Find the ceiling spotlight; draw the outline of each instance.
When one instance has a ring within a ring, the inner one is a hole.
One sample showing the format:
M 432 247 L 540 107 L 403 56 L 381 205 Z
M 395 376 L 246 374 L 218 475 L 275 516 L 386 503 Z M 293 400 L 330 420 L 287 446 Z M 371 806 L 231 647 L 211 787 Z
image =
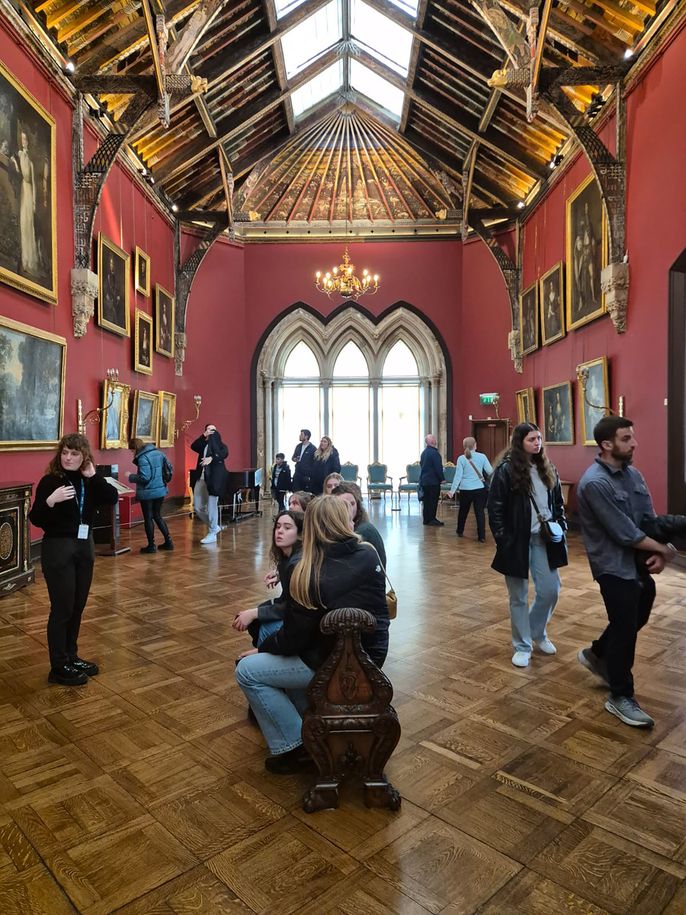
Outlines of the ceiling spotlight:
M 633 58 L 635 51 L 631 48 L 627 48 L 624 53 L 624 59 L 628 60 L 629 59 Z
M 179 209 L 177 204 L 176 203 L 172 203 L 171 208 L 172 212 L 176 213 L 178 210 Z
M 144 167 L 141 172 L 141 173 L 143 177 L 147 177 L 148 173 L 147 168 Z
M 553 170 L 560 165 L 564 158 L 562 154 L 558 153 L 552 158 L 549 164 L 550 170 Z
M 76 68 L 74 62 L 71 60 L 67 60 L 65 64 L 65 70 L 69 73 L 74 73 Z
M 521 210 L 522 209 L 526 206 L 525 201 L 521 200 L 517 203 L 517 208 Z

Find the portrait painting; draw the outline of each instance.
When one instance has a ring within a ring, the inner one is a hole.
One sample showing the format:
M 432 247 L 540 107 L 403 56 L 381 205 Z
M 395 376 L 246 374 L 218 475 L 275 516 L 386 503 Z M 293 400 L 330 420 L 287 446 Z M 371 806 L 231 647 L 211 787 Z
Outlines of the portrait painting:
M 129 296 L 130 272 L 130 259 L 128 254 L 103 235 L 98 235 L 98 323 L 101 327 L 123 336 L 130 336 Z
M 130 385 L 105 379 L 103 386 L 103 411 L 101 421 L 101 449 L 109 449 L 128 448 L 128 433 L 129 403 Z
M 0 62 L 0 280 L 21 290 L 53 304 L 57 302 L 56 208 L 56 122 Z
M 536 410 L 535 397 L 533 388 L 529 387 L 516 392 L 516 397 L 517 417 L 518 423 L 527 422 L 536 424 Z
M 574 428 L 571 382 L 564 382 L 559 384 L 543 388 L 543 436 L 546 444 L 570 445 L 574 444 Z
M 174 332 L 175 310 L 175 299 L 165 288 L 158 284 L 155 288 L 156 292 L 156 335 L 155 348 L 158 353 L 170 357 L 174 357 Z
M 539 282 L 540 317 L 542 341 L 543 346 L 548 345 L 565 336 L 564 309 L 563 264 L 560 262 L 543 275 Z
M 153 325 L 152 318 L 140 309 L 136 309 L 135 314 L 134 357 L 134 367 L 135 371 L 145 374 L 152 375 L 152 339 Z
M 160 400 L 159 411 L 159 431 L 158 446 L 162 448 L 170 447 L 174 446 L 175 420 L 176 395 L 172 393 L 160 390 L 159 395 Z
M 61 337 L 0 317 L 0 450 L 34 450 L 55 448 L 63 433 L 65 372 L 66 368 L 66 339 Z
M 538 348 L 539 330 L 538 302 L 537 293 L 539 284 L 535 283 L 520 295 L 520 336 L 522 356 L 534 351 Z
M 596 445 L 593 435 L 594 427 L 603 417 L 610 414 L 610 396 L 608 380 L 608 366 L 607 357 L 604 356 L 577 366 L 577 371 L 588 368 L 588 377 L 584 395 L 583 386 L 579 382 L 578 387 L 579 410 L 581 415 L 582 439 L 584 445 Z
M 140 438 L 143 442 L 156 444 L 158 439 L 159 405 L 160 400 L 157 394 L 136 390 L 134 396 L 131 429 L 131 438 Z
M 135 251 L 135 290 L 146 297 L 150 297 L 150 259 L 148 255 L 136 246 Z
M 592 174 L 578 187 L 566 202 L 566 299 L 567 329 L 571 330 L 596 318 L 605 312 L 605 305 L 601 287 L 601 272 L 606 260 L 607 240 L 607 229 L 601 195 L 596 179 Z

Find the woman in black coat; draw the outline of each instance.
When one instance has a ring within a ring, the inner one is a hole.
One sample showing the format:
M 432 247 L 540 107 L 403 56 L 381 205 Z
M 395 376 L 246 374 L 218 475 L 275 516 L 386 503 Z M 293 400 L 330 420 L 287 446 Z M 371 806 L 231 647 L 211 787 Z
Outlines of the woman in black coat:
M 324 481 L 326 477 L 333 473 L 340 473 L 341 465 L 338 451 L 333 445 L 332 440 L 327 436 L 322 436 L 319 447 L 315 452 L 312 465 L 311 480 L 311 492 L 315 495 L 322 494 L 323 490 Z
M 228 448 L 222 441 L 220 434 L 214 424 L 207 424 L 202 435 L 191 444 L 191 449 L 197 453 L 198 457 L 193 488 L 194 498 L 194 510 L 197 516 L 208 525 L 208 534 L 200 541 L 204 544 L 214 543 L 220 530 L 218 515 L 218 500 L 224 493 L 226 474 L 224 462 L 228 455 Z
M 519 667 L 528 667 L 534 643 L 545 654 L 556 654 L 556 648 L 547 636 L 547 626 L 559 596 L 560 580 L 557 569 L 567 564 L 567 552 L 564 538 L 558 543 L 545 542 L 541 536 L 541 519 L 557 521 L 566 531 L 566 518 L 558 474 L 544 453 L 540 429 L 533 423 L 520 423 L 513 431 L 510 447 L 492 476 L 488 500 L 489 524 L 496 543 L 496 554 L 491 567 L 505 576 L 509 597 L 513 648 L 512 664 Z M 533 604 L 528 603 L 529 571 L 533 577 L 535 592 Z
M 92 580 L 95 554 L 92 527 L 96 508 L 101 505 L 116 505 L 119 493 L 101 476 L 96 475 L 91 448 L 85 436 L 73 433 L 62 438 L 44 476 L 38 484 L 29 517 L 32 523 L 45 531 L 41 548 L 41 563 L 50 599 L 50 609 L 47 631 L 51 667 L 48 682 L 66 685 L 82 685 L 98 672 L 98 665 L 79 658 L 77 644 L 82 614 L 87 601 Z

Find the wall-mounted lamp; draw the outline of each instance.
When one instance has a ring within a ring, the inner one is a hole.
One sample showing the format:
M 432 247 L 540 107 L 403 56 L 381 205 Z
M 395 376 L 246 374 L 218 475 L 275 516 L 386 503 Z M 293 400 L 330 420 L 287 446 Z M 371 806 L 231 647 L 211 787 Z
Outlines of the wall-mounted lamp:
M 97 407 L 83 414 L 83 406 L 81 398 L 77 399 L 77 431 L 84 436 L 87 423 L 94 423 L 99 422 L 103 413 L 112 405 L 114 398 L 114 391 L 111 390 L 109 402 L 103 407 Z M 117 382 L 119 378 L 119 371 L 115 368 L 106 369 L 106 377 L 111 382 Z
M 183 421 L 180 426 L 176 427 L 174 431 L 174 436 L 176 440 L 179 436 L 179 435 L 186 432 L 192 423 L 198 420 L 202 402 L 202 398 L 200 394 L 196 394 L 193 399 L 195 407 L 195 417 Z

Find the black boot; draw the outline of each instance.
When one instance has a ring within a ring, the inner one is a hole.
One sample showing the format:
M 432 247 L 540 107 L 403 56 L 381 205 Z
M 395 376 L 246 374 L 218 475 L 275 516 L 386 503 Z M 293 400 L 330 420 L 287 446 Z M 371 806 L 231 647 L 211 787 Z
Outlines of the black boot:
M 157 552 L 157 546 L 153 543 L 139 549 L 141 554 L 151 554 Z
M 174 550 L 174 545 L 172 539 L 167 539 L 163 544 L 159 546 L 159 550 L 172 551 Z
M 84 672 L 70 664 L 66 664 L 59 667 L 52 668 L 48 676 L 49 683 L 55 683 L 63 685 L 72 686 L 85 685 L 88 681 L 88 677 Z
M 312 758 L 302 745 L 301 745 L 285 753 L 269 756 L 265 759 L 265 768 L 270 772 L 274 774 L 296 774 L 309 768 L 314 765 Z
M 84 660 L 77 656 L 69 662 L 70 666 L 71 666 L 90 677 L 98 675 L 99 671 L 98 665 L 96 663 Z

